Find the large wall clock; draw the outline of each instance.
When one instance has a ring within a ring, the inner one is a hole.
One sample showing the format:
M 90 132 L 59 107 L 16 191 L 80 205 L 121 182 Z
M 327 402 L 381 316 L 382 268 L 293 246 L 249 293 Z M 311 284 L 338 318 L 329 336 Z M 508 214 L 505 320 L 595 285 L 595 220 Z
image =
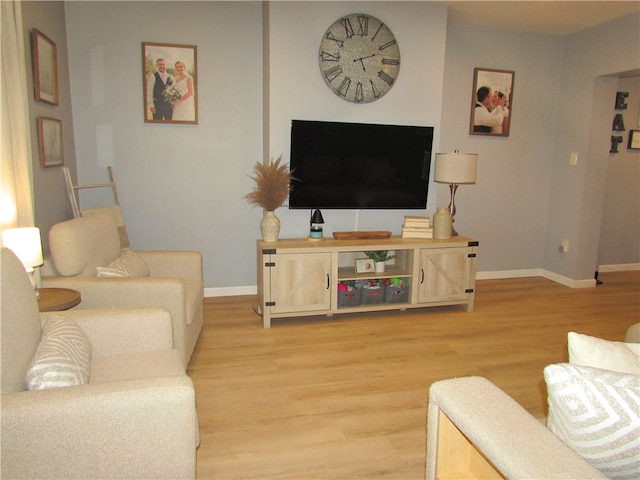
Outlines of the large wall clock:
M 319 65 L 325 83 L 337 95 L 348 102 L 361 103 L 373 102 L 384 96 L 394 85 L 398 76 L 400 67 L 400 49 L 393 33 L 382 21 L 370 15 L 357 13 L 345 16 L 339 19 L 330 26 L 324 35 L 319 47 Z

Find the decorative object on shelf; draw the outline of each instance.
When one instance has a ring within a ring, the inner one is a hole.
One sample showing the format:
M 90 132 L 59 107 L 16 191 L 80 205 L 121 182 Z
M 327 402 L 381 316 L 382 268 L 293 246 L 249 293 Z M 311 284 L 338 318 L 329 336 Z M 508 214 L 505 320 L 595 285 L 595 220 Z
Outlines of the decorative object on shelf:
M 372 259 L 368 258 L 359 258 L 355 260 L 355 270 L 356 274 L 363 273 L 370 273 L 374 271 L 375 267 L 375 263 Z
M 275 242 L 278 240 L 281 223 L 279 219 L 272 210 L 268 211 L 264 210 L 263 217 L 260 223 L 260 227 L 263 240 L 270 242 Z
M 250 177 L 255 183 L 254 190 L 245 196 L 249 204 L 259 206 L 263 208 L 264 214 L 260 224 L 263 238 L 266 242 L 275 242 L 278 238 L 280 227 L 280 221 L 275 215 L 274 211 L 283 205 L 288 197 L 291 186 L 291 182 L 293 178 L 287 166 L 281 163 L 282 155 L 275 161 L 271 160 L 264 163 L 257 162 L 254 167 L 254 174 Z
M 394 258 L 395 258 L 395 255 L 390 255 L 388 250 L 380 250 L 378 251 L 365 251 L 364 253 L 371 259 L 375 262 L 375 272 L 379 273 L 383 273 L 385 270 L 385 262 Z
M 437 239 L 449 239 L 452 235 L 452 215 L 448 207 L 438 207 L 434 217 L 433 237 Z
M 628 145 L 628 149 L 636 150 L 640 150 L 640 130 L 630 130 L 629 135 Z
M 57 59 L 57 46 L 53 41 L 40 31 L 34 28 L 32 31 L 32 52 L 34 68 L 34 81 L 35 99 L 44 102 L 57 106 L 58 104 L 58 82 Z
M 23 227 L 3 230 L 2 235 L 2 241 L 4 246 L 12 250 L 24 266 L 27 273 L 28 273 L 35 292 L 36 298 L 40 297 L 37 288 L 37 280 L 35 276 L 35 268 L 43 265 L 43 259 L 40 229 L 36 227 Z
M 455 221 L 456 208 L 455 203 L 455 194 L 459 184 L 476 184 L 477 162 L 478 155 L 474 153 L 460 153 L 456 150 L 452 153 L 437 153 L 436 158 L 434 180 L 439 183 L 449 183 L 451 198 L 448 208 L 452 216 L 452 225 Z M 458 234 L 453 225 L 452 226 L 451 236 L 457 236 Z
M 142 47 L 144 118 L 144 123 L 189 124 L 198 124 L 197 46 L 176 44 L 143 42 Z
M 427 216 L 405 216 L 402 228 L 402 238 L 433 238 L 433 228 L 430 224 L 430 218 Z
M 399 73 L 400 65 L 400 50 L 392 30 L 376 17 L 360 13 L 355 13 L 339 18 L 328 28 L 321 41 L 318 56 L 320 69 L 325 83 L 336 95 L 344 100 L 355 103 L 369 103 L 377 100 L 386 94 L 394 85 Z
M 39 150 L 40 156 L 40 165 L 44 168 L 62 166 L 64 165 L 63 144 L 62 125 L 62 121 L 54 118 L 44 117 L 38 117 L 37 121 L 38 127 Z
M 618 150 L 618 145 L 623 142 L 623 137 L 621 136 L 611 136 L 611 147 L 609 153 L 619 153 Z
M 324 220 L 321 213 L 320 209 L 315 209 L 312 214 L 310 220 L 310 231 L 309 240 L 319 241 L 324 240 L 323 233 L 323 228 Z
M 624 120 L 624 119 L 622 114 L 616 114 L 614 118 L 613 125 L 612 129 L 615 131 L 625 131 Z
M 626 102 L 629 95 L 629 92 L 617 92 L 616 96 L 615 109 L 618 110 L 622 110 L 627 109 L 627 105 L 628 106 Z
M 470 135 L 483 135 L 508 137 L 510 129 L 510 118 L 512 110 L 513 90 L 515 71 L 497 70 L 482 68 L 474 68 L 474 74 L 469 131 Z

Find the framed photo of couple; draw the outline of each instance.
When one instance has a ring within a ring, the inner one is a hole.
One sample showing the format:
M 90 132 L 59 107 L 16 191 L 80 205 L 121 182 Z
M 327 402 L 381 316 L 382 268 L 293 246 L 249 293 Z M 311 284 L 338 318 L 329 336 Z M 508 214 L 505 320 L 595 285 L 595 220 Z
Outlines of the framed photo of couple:
M 189 124 L 198 124 L 197 79 L 197 47 L 193 45 L 186 45 L 142 42 L 143 66 L 143 83 L 144 117 L 145 123 Z
M 510 121 L 512 109 L 513 91 L 515 71 L 475 68 L 474 72 L 469 131 L 470 135 L 483 135 L 509 137 Z

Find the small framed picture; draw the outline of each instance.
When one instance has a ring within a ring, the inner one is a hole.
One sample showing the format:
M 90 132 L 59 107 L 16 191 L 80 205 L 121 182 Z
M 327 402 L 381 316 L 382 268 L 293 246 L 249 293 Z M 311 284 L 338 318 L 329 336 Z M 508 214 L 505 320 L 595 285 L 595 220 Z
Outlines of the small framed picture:
M 514 79 L 515 75 L 514 71 L 475 68 L 474 72 L 469 131 L 470 135 L 484 135 L 509 137 L 510 121 L 512 110 Z
M 44 102 L 57 106 L 58 104 L 58 82 L 57 59 L 57 48 L 55 43 L 40 31 L 34 28 L 32 31 L 32 51 L 34 71 L 34 81 L 35 99 Z
M 62 123 L 61 120 L 45 117 L 38 117 L 38 133 L 40 156 L 40 165 L 44 168 L 61 166 L 64 165 L 63 148 Z
M 360 259 L 355 259 L 355 269 L 356 273 L 370 273 L 375 271 L 375 264 L 373 259 L 364 258 Z
M 640 150 L 640 130 L 630 130 L 629 135 L 628 145 L 628 149 L 639 150 Z
M 185 45 L 142 42 L 143 64 L 143 78 L 144 122 L 149 123 L 192 124 L 198 124 L 198 98 L 197 75 L 197 47 L 193 45 Z

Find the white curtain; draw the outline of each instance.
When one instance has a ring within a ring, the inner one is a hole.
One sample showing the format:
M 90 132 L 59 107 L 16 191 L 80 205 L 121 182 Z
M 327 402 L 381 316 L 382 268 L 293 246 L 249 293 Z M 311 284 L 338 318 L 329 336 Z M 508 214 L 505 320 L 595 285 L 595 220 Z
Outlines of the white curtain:
M 7 228 L 34 226 L 34 206 L 31 138 L 29 124 L 29 99 L 25 65 L 26 58 L 22 22 L 21 2 L 1 0 L 0 5 L 1 63 L 0 90 L 1 123 L 0 214 L 0 230 Z

